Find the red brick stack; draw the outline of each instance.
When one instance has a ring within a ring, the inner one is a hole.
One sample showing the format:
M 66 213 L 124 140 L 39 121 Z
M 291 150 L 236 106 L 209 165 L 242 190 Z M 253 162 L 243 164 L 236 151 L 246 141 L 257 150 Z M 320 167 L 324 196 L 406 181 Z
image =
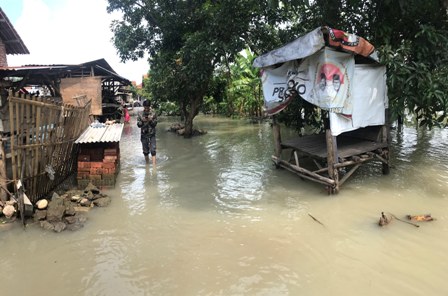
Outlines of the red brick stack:
M 90 182 L 101 189 L 108 188 L 113 188 L 115 185 L 116 178 L 119 171 L 119 163 L 120 158 L 119 151 L 119 145 L 118 143 L 105 147 L 85 146 L 80 149 L 78 156 L 78 167 L 77 174 L 78 188 L 81 189 L 85 188 Z

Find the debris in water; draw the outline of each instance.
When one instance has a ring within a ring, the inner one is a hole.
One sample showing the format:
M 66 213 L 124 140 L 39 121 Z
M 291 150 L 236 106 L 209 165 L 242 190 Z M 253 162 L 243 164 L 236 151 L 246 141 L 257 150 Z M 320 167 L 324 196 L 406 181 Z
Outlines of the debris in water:
M 379 226 L 384 226 L 389 224 L 391 220 L 391 218 L 389 218 L 383 213 L 385 212 L 381 212 L 381 216 L 378 223 Z
M 325 227 L 325 225 L 317 219 L 314 217 L 309 213 L 308 214 L 312 219 L 320 224 Z
M 431 218 L 431 214 L 425 214 L 423 215 L 406 215 L 406 218 L 413 221 L 433 221 L 436 219 L 432 217 Z
M 393 218 L 404 223 L 406 223 L 412 225 L 416 227 L 420 227 L 419 225 L 406 221 L 403 220 L 390 213 L 389 213 Z

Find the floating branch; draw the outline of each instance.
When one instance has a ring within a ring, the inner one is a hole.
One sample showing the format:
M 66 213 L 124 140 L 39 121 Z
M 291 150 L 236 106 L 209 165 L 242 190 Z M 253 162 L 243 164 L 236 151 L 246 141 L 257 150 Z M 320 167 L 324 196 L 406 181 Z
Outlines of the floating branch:
M 406 223 L 412 225 L 416 227 L 420 227 L 420 225 L 415 224 L 411 222 L 403 220 L 397 217 L 391 213 L 389 213 L 393 218 L 404 223 Z
M 313 216 L 309 213 L 307 214 L 315 221 L 325 227 L 325 225 Z

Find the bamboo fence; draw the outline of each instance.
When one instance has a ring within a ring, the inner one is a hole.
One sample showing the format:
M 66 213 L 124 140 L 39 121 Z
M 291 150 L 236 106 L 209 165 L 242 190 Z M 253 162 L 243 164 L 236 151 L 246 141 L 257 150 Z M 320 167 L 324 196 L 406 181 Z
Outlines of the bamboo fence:
M 53 189 L 66 180 L 74 170 L 76 155 L 74 142 L 89 124 L 89 117 L 91 101 L 83 106 L 74 106 L 61 103 L 52 98 L 44 98 L 21 94 L 17 95 L 10 92 L 8 97 L 9 103 L 9 115 L 11 136 L 10 141 L 12 181 L 15 185 L 17 180 L 21 180 L 27 195 L 33 203 L 47 194 Z

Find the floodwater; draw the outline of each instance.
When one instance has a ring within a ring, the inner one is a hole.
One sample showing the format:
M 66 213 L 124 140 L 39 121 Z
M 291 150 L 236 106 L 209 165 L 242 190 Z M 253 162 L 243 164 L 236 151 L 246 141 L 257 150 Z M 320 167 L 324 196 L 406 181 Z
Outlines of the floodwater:
M 0 251 L 1 295 L 219 295 L 383 295 L 448 295 L 448 285 L 445 277 L 448 273 L 448 161 L 446 154 L 448 144 L 448 130 L 419 131 L 409 128 L 392 132 L 392 167 L 390 176 L 382 176 L 380 164 L 362 168 L 343 185 L 338 195 L 328 196 L 320 184 L 304 181 L 286 170 L 275 169 L 270 159 L 273 150 L 271 129 L 268 123 L 252 124 L 239 120 L 205 117 L 195 119 L 197 127 L 209 130 L 207 135 L 186 139 L 165 131 L 173 121 L 162 117 L 158 127 L 158 167 L 145 166 L 134 117 L 123 132 L 121 144 L 121 169 L 115 189 L 103 191 L 113 198 L 110 207 L 91 209 L 84 228 L 74 232 L 52 233 L 30 224 L 25 231 L 18 222 L 9 230 L 0 230 Z M 382 210 L 403 219 L 408 214 L 414 215 L 431 213 L 436 221 L 420 223 L 418 228 L 395 219 L 384 228 L 377 225 Z M 294 133 L 284 129 L 283 139 Z

